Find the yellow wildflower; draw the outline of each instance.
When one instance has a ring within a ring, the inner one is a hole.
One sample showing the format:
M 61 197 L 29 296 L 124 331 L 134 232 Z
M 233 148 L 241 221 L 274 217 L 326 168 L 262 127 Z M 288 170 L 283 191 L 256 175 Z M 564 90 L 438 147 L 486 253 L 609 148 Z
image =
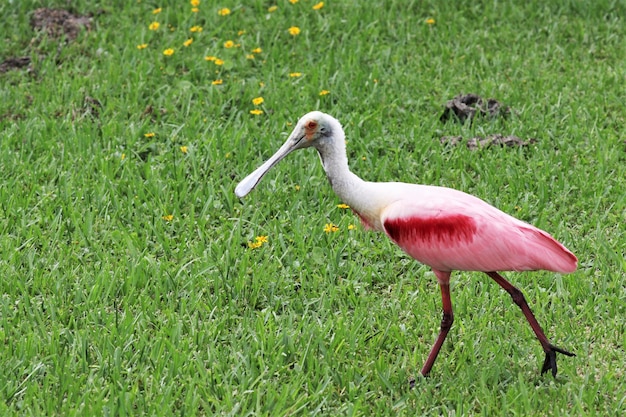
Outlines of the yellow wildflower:
M 350 206 L 346 204 L 341 203 L 343 204 L 338 204 L 337 207 L 341 209 L 346 209 L 350 208 Z
M 224 60 L 217 58 L 213 61 L 214 63 L 214 64 L 218 66 L 222 66 L 224 64 Z
M 212 85 L 221 85 L 223 84 L 223 80 L 221 79 L 217 79 L 213 81 L 212 80 Z
M 316 4 L 312 7 L 313 9 L 314 10 L 319 10 L 324 6 L 324 2 L 320 2 Z
M 149 138 L 151 138 L 155 136 L 155 133 L 153 132 L 148 132 L 150 133 L 146 133 L 145 132 L 144 137 Z
M 301 31 L 299 27 L 295 26 L 293 26 L 288 29 L 290 35 L 294 36 L 299 35 Z
M 190 38 L 188 39 L 182 44 L 186 47 L 190 46 L 193 42 L 193 38 Z
M 256 115 L 260 115 L 263 114 L 263 111 L 259 109 L 252 109 L 254 110 L 250 110 L 250 114 Z
M 258 54 L 262 53 L 262 49 L 259 47 L 254 49 L 250 52 L 257 54 Z
M 229 48 L 233 48 L 235 45 L 233 41 L 231 40 L 226 40 L 228 41 L 224 42 L 223 46 L 228 49 Z
M 321 90 L 319 94 L 320 96 L 324 96 L 329 94 L 331 92 L 327 90 Z
M 190 28 L 190 31 L 194 33 L 198 32 L 202 32 L 203 28 L 201 26 L 195 25 Z
M 126 154 L 124 153 L 122 153 L 121 156 L 121 160 L 124 160 L 126 158 Z
M 300 191 L 301 187 L 299 185 L 295 185 L 294 187 L 295 191 Z
M 215 61 L 218 59 L 214 56 L 205 56 L 204 60 L 205 59 L 207 61 Z
M 348 226 L 348 230 L 353 230 L 357 227 L 355 225 L 351 224 L 349 225 Z
M 169 222 L 173 220 L 174 216 L 171 214 L 167 215 L 162 216 L 162 219 Z
M 299 0 L 290 0 L 288 1 L 292 4 L 296 4 Z
M 255 57 L 253 54 L 247 54 L 246 57 L 246 59 L 252 60 L 256 58 Z
M 275 5 L 268 7 L 268 12 L 273 13 L 271 12 L 275 12 L 278 8 L 279 7 Z
M 166 56 L 170 56 L 174 54 L 175 50 L 172 48 L 168 48 L 164 50 L 163 53 Z
M 424 22 L 429 25 L 431 25 L 435 24 L 435 19 L 431 18 L 428 19 Z
M 190 10 L 194 13 L 198 13 L 199 12 L 199 8 L 195 7 L 194 7 Z
M 339 229 L 340 228 L 331 223 L 327 223 L 324 227 L 324 232 L 329 233 L 333 232 L 337 232 Z
M 158 30 L 160 26 L 160 23 L 155 21 L 149 25 L 149 30 L 154 31 Z
M 248 247 L 252 249 L 255 249 L 261 247 L 263 244 L 268 242 L 268 236 L 257 236 L 254 241 L 255 242 L 248 242 Z
M 294 73 L 289 73 L 289 76 L 292 77 L 298 77 L 302 76 L 302 73 L 298 72 L 292 72 Z
M 221 16 L 226 16 L 230 14 L 231 12 L 231 10 L 227 8 L 223 8 L 219 10 L 218 13 Z
M 161 13 L 162 9 L 162 8 L 159 7 L 159 8 L 154 9 L 152 12 L 152 14 L 157 14 Z
M 263 97 L 257 97 L 252 100 L 253 104 L 257 106 L 263 103 L 264 101 Z
M 198 7 L 200 4 L 200 0 L 191 0 L 190 3 L 193 7 Z
M 263 82 L 259 82 L 259 86 L 262 87 L 266 86 L 265 85 L 265 83 Z
M 148 46 L 148 44 L 146 43 L 141 44 L 137 45 L 137 49 L 141 50 L 147 48 Z
M 187 154 L 188 152 L 188 147 L 186 146 L 180 146 L 180 148 L 179 148 L 182 153 Z

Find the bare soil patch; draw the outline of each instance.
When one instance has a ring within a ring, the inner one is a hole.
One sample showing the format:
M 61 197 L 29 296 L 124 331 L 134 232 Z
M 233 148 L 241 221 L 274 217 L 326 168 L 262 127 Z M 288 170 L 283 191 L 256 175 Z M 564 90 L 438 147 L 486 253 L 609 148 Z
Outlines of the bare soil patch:
M 453 118 L 463 123 L 467 120 L 471 121 L 478 116 L 493 118 L 500 117 L 507 118 L 511 111 L 510 107 L 507 106 L 493 98 L 485 99 L 476 94 L 460 94 L 447 102 L 443 113 L 440 118 L 443 123 Z
M 30 22 L 32 29 L 37 32 L 45 32 L 51 39 L 60 39 L 64 37 L 69 41 L 73 41 L 78 35 L 82 27 L 91 30 L 91 16 L 85 16 L 75 15 L 68 11 L 63 9 L 39 8 L 32 13 Z
M 28 55 L 23 57 L 10 57 L 4 60 L 0 65 L 0 73 L 5 73 L 9 71 L 14 70 L 25 68 L 28 68 L 29 71 L 33 69 L 30 67 L 31 59 Z
M 513 135 L 507 136 L 500 134 L 492 134 L 485 137 L 475 137 L 468 140 L 465 143 L 468 149 L 474 150 L 486 147 L 496 146 L 507 147 L 524 147 L 537 142 L 537 139 L 533 138 L 529 138 L 527 141 Z M 440 142 L 444 144 L 457 145 L 462 144 L 464 140 L 463 136 L 444 136 L 440 138 Z

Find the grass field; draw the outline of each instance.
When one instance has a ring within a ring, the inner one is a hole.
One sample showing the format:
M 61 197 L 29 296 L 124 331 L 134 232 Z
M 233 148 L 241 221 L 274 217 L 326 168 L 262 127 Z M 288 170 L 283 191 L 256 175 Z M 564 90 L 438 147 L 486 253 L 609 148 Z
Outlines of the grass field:
M 194 7 L 187 1 L 70 2 L 25 0 L 0 3 L 0 62 L 10 57 L 31 57 L 30 66 L 0 73 L 0 415 L 274 415 L 420 415 L 621 416 L 626 414 L 626 131 L 626 5 L 621 1 L 388 1 L 377 4 L 355 1 L 206 1 Z M 351 211 L 339 207 L 314 151 L 298 152 L 276 167 L 244 201 L 234 197 L 234 186 L 280 146 L 301 114 L 317 109 L 332 114 L 344 124 L 352 170 L 365 179 L 444 185 L 463 190 L 551 233 L 579 257 L 579 270 L 568 276 L 545 272 L 504 274 L 523 291 L 548 336 L 556 345 L 577 353 L 575 358 L 560 356 L 558 378 L 539 374 L 544 354 L 519 310 L 495 283 L 481 273 L 454 273 L 452 291 L 456 321 L 429 378 L 419 378 L 413 391 L 406 382 L 418 373 L 440 328 L 441 300 L 434 275 L 381 235 L 364 231 Z M 502 101 L 513 108 L 509 119 L 477 119 L 472 125 L 438 120 L 448 99 L 471 92 Z M 92 16 L 91 25 L 70 42 L 31 29 L 30 18 L 37 7 L 69 7 L 70 13 Z M 470 149 L 440 144 L 440 136 L 472 137 L 496 133 L 538 139 L 530 147 Z

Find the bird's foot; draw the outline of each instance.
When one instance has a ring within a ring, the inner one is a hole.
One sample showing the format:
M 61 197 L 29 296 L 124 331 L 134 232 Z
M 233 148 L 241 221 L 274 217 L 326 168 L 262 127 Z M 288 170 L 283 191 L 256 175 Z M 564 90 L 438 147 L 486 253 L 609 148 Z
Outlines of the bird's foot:
M 546 351 L 546 355 L 541 372 L 542 375 L 551 369 L 553 377 L 556 377 L 557 373 L 556 352 L 561 353 L 567 356 L 576 356 L 574 354 L 552 345 L 549 345 L 549 350 Z

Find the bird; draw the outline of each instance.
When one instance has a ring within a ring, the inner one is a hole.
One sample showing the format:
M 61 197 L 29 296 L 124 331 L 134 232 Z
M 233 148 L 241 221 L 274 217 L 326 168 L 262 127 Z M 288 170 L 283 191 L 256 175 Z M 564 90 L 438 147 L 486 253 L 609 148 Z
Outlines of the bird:
M 545 270 L 564 274 L 574 272 L 578 262 L 577 257 L 562 244 L 546 232 L 503 212 L 479 198 L 461 191 L 447 187 L 396 182 L 371 182 L 363 180 L 349 170 L 344 129 L 340 122 L 332 116 L 319 111 L 312 111 L 301 117 L 286 141 L 275 154 L 241 181 L 235 188 L 235 195 L 242 198 L 252 191 L 268 171 L 294 150 L 312 147 L 316 149 L 330 185 L 336 194 L 360 219 L 365 228 L 383 232 L 408 255 L 431 268 L 440 287 L 443 313 L 438 335 L 420 372 L 424 376 L 428 376 L 454 321 L 454 316 L 450 291 L 450 279 L 452 271 L 475 271 L 484 272 L 509 294 L 524 315 L 545 353 L 541 374 L 550 371 L 555 379 L 557 374 L 556 353 L 571 356 L 575 354 L 553 345 L 537 321 L 522 292 L 501 275 L 501 271 L 522 271 Z

